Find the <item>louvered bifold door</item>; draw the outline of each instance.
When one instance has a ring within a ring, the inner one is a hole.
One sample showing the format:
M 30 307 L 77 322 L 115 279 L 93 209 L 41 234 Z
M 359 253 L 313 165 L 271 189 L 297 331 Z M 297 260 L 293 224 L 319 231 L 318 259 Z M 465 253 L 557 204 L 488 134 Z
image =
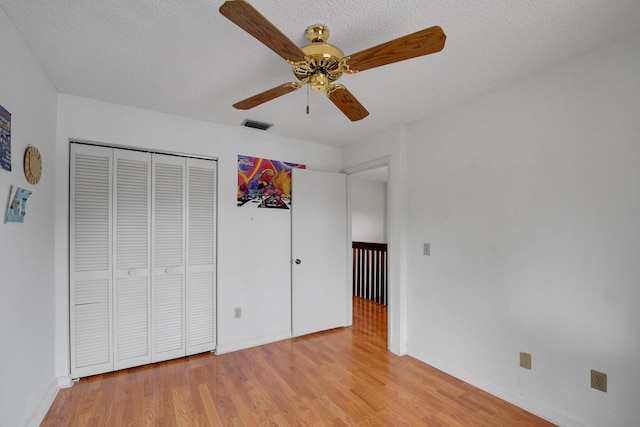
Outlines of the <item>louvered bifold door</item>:
M 186 208 L 185 187 L 185 158 L 176 156 L 153 154 L 152 159 L 152 324 L 152 361 L 155 362 L 185 356 L 185 351 L 185 212 Z
M 187 245 L 186 296 L 186 355 L 214 350 L 216 342 L 216 325 L 215 321 L 216 305 L 216 243 L 216 186 L 217 178 L 215 161 L 189 158 L 187 162 Z
M 142 152 L 116 149 L 114 153 L 114 265 L 114 282 L 113 299 L 114 321 L 114 369 L 122 369 L 151 362 L 150 276 L 151 186 L 151 154 Z
M 111 371 L 113 367 L 111 307 L 112 279 L 112 149 L 71 144 L 70 173 L 70 321 L 71 375 L 75 378 Z

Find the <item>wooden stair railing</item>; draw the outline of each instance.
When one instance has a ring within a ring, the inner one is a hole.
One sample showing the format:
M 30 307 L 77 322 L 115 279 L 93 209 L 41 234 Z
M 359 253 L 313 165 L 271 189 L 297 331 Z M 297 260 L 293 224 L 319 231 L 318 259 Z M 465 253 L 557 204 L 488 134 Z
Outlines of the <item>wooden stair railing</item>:
M 380 304 L 387 305 L 388 292 L 387 291 L 387 244 L 362 242 L 352 242 L 353 254 L 353 295 L 357 297 L 363 298 Z

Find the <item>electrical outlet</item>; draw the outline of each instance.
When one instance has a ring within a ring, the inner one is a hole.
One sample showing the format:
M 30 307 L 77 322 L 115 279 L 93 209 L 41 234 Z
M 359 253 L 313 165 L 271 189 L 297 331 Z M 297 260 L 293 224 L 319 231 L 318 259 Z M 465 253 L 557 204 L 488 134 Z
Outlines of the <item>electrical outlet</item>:
M 430 244 L 428 243 L 424 243 L 423 246 L 423 255 L 426 256 L 430 256 Z
M 234 310 L 234 318 L 237 319 L 241 318 L 242 314 L 242 311 L 241 307 L 235 307 Z
M 532 369 L 532 365 L 531 354 L 522 352 L 520 352 L 520 367 L 528 369 Z
M 607 374 L 591 369 L 591 388 L 604 392 L 607 392 Z

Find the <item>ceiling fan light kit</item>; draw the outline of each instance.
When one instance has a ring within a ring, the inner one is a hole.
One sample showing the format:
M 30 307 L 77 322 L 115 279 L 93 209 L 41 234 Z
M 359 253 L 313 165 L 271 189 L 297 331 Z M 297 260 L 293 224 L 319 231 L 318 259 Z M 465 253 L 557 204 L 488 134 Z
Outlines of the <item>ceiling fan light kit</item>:
M 228 0 L 219 9 L 220 13 L 265 45 L 292 65 L 294 75 L 299 81 L 283 84 L 234 104 L 234 108 L 246 110 L 294 91 L 306 84 L 315 92 L 324 92 L 331 101 L 352 121 L 360 120 L 370 115 L 365 107 L 342 85 L 333 83 L 345 73 L 351 74 L 377 67 L 441 51 L 444 47 L 446 36 L 440 27 L 434 26 L 347 56 L 337 47 L 326 42 L 329 37 L 329 31 L 326 26 L 319 24 L 310 25 L 306 30 L 306 36 L 310 44 L 301 48 L 296 45 L 245 0 Z
M 315 24 L 308 27 L 306 31 L 306 36 L 310 44 L 301 48 L 302 51 L 305 55 L 305 60 L 293 63 L 292 65 L 294 74 L 303 84 L 308 83 L 313 91 L 318 92 L 325 92 L 331 83 L 337 80 L 343 73 L 343 67 L 340 62 L 344 57 L 343 52 L 338 48 L 326 42 L 329 36 L 329 31 L 327 27 L 319 24 Z

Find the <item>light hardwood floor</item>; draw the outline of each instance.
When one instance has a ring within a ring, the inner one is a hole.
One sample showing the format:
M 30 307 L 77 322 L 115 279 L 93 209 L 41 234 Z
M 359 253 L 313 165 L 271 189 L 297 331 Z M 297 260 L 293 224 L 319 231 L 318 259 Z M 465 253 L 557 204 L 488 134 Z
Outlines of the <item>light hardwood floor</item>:
M 408 356 L 399 357 L 386 350 L 386 307 L 354 297 L 354 323 L 352 327 L 336 329 L 223 355 L 204 354 L 82 379 L 72 387 L 59 392 L 41 426 L 329 426 L 553 426 L 547 422 Z

